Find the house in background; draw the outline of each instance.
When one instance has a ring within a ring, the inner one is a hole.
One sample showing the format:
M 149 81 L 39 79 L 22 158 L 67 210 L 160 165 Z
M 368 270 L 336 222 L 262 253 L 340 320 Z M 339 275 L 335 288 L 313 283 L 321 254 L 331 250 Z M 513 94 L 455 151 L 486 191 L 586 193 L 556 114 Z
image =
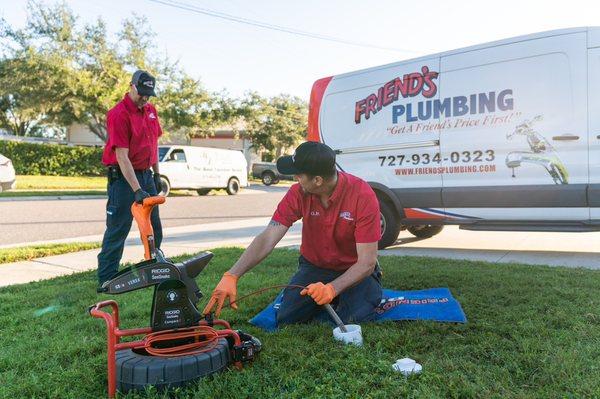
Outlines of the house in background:
M 104 146 L 104 143 L 98 136 L 91 132 L 87 126 L 80 124 L 73 124 L 67 128 L 66 140 L 68 144 L 76 145 L 91 146 Z

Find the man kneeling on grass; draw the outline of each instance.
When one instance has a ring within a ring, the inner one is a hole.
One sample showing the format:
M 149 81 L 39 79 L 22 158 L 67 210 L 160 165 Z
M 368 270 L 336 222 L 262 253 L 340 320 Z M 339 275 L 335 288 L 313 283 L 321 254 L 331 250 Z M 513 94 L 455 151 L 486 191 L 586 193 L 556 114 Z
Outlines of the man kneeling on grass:
M 320 305 L 331 303 L 344 323 L 360 322 L 372 319 L 375 314 L 374 309 L 380 303 L 382 292 L 380 279 L 381 275 L 377 261 L 377 244 L 380 237 L 380 212 L 376 195 L 365 181 L 346 173 L 335 171 L 335 152 L 325 144 L 313 142 L 305 142 L 298 147 L 293 155 L 279 158 L 276 166 L 281 174 L 294 175 L 298 183 L 293 185 L 279 204 L 269 224 L 263 232 L 257 236 L 230 270 L 225 273 L 215 289 L 203 313 L 208 314 L 216 308 L 215 315 L 219 315 L 226 298 L 236 310 L 237 280 L 267 257 L 295 221 L 303 219 L 302 236 L 298 269 L 289 284 L 304 286 L 306 289 L 286 288 L 277 315 L 278 324 L 306 322 L 310 320 L 329 320 L 329 316 Z

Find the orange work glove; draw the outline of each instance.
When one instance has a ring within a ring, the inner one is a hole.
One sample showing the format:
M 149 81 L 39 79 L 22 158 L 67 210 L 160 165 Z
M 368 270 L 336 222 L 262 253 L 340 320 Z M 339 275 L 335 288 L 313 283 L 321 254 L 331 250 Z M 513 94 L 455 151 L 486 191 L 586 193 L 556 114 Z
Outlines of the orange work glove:
M 220 313 L 226 298 L 228 298 L 232 308 L 237 309 L 239 308 L 235 302 L 237 293 L 237 285 L 238 277 L 228 272 L 225 272 L 219 283 L 215 288 L 208 303 L 203 311 L 203 315 L 209 314 L 216 305 L 215 316 L 218 317 Z
M 309 285 L 301 291 L 300 295 L 310 295 L 315 302 L 319 305 L 329 304 L 337 295 L 334 288 L 330 283 L 325 285 L 321 282 L 317 282 Z

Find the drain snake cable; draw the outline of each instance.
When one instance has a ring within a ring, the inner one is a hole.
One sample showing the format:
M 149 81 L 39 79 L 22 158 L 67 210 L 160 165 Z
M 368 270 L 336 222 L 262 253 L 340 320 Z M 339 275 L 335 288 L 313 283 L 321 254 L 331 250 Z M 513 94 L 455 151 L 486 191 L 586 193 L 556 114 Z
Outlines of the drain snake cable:
M 172 357 L 192 355 L 198 354 L 210 351 L 216 347 L 220 338 L 222 338 L 218 330 L 206 325 L 200 325 L 191 327 L 174 330 L 160 331 L 150 333 L 145 336 L 143 348 L 149 355 L 160 357 Z M 285 285 L 274 285 L 257 290 L 245 295 L 224 306 L 229 307 L 247 298 L 264 292 L 273 289 L 292 288 L 305 289 L 305 286 L 290 284 Z M 164 346 L 174 341 L 178 343 L 173 346 Z

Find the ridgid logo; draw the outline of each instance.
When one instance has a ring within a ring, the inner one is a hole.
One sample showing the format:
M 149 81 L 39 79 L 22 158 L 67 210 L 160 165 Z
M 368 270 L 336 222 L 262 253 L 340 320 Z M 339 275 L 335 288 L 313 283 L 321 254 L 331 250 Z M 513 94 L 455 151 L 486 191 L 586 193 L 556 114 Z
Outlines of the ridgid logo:
M 406 74 L 401 78 L 397 77 L 389 81 L 379 88 L 376 93 L 371 94 L 365 98 L 356 102 L 355 107 L 355 123 L 359 124 L 363 115 L 368 120 L 372 114 L 375 114 L 383 108 L 398 100 L 402 96 L 403 98 L 414 97 L 421 94 L 426 98 L 430 98 L 436 95 L 437 91 L 437 86 L 433 80 L 437 78 L 439 74 L 438 72 L 430 71 L 427 66 L 422 66 L 421 72 L 417 72 Z

